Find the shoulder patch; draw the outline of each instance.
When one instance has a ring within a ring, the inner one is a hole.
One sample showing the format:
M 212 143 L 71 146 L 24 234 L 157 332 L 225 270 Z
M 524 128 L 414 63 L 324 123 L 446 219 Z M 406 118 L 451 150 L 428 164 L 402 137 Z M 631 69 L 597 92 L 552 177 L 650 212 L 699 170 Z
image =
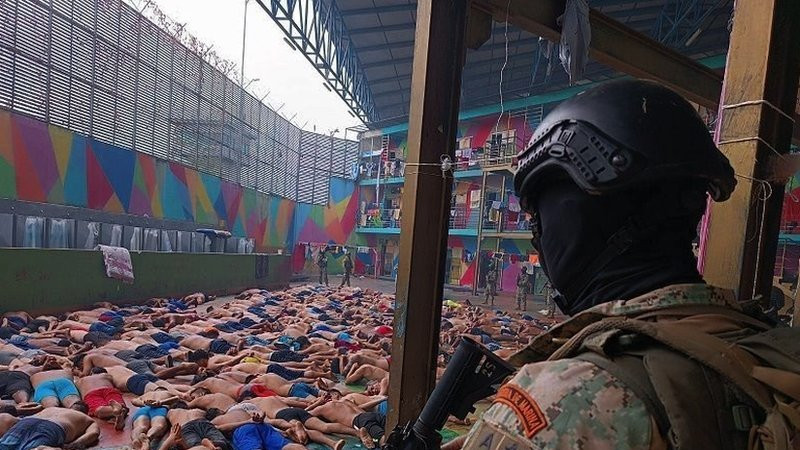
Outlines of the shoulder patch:
M 496 397 L 495 403 L 499 403 L 507 406 L 514 412 L 523 428 L 527 438 L 531 438 L 547 426 L 547 420 L 540 408 L 533 398 L 527 392 L 509 382 L 500 388 Z
M 533 445 L 530 441 L 526 441 L 520 436 L 492 425 L 486 422 L 480 421 L 473 430 L 461 450 L 529 450 L 533 449 Z

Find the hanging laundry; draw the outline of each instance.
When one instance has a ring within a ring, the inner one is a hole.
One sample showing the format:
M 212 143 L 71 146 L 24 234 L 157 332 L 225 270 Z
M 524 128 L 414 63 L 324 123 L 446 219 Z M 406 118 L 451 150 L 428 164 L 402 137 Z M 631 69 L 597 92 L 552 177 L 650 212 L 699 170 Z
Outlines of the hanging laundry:
M 470 208 L 472 209 L 476 209 L 480 208 L 481 196 L 481 191 L 482 190 L 478 189 L 476 190 L 472 190 L 470 193 Z

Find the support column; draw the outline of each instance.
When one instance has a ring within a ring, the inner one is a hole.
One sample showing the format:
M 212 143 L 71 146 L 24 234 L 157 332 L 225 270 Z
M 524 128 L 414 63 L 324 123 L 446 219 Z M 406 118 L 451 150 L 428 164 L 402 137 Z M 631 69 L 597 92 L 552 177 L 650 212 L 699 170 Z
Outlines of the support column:
M 800 3 L 795 0 L 737 0 L 720 111 L 721 127 L 717 137 L 719 147 L 730 160 L 737 175 L 738 186 L 729 201 L 710 207 L 710 224 L 705 249 L 704 276 L 709 283 L 734 290 L 740 300 L 749 299 L 757 295 L 769 300 L 776 254 L 785 180 L 756 181 L 771 178 L 769 167 L 772 160 L 788 152 L 793 124 L 791 118 L 794 114 L 800 70 Z
M 477 267 L 474 271 L 474 277 L 472 291 L 473 296 L 477 295 L 479 279 L 481 267 L 481 247 L 483 236 L 483 212 L 485 208 L 485 199 L 487 176 L 487 171 L 483 170 L 481 185 L 481 197 L 479 205 L 479 210 L 477 211 L 478 217 L 477 243 L 476 258 L 475 262 Z M 471 213 L 475 214 L 477 212 L 474 211 Z
M 408 137 L 408 162 L 406 166 L 403 200 L 404 212 L 400 240 L 400 252 L 390 378 L 388 430 L 416 419 L 435 383 L 449 218 L 450 197 L 452 189 L 452 173 L 443 174 L 439 166 L 441 155 L 446 154 L 454 159 L 462 71 L 465 57 L 464 41 L 468 14 L 468 0 L 419 0 L 417 10 Z

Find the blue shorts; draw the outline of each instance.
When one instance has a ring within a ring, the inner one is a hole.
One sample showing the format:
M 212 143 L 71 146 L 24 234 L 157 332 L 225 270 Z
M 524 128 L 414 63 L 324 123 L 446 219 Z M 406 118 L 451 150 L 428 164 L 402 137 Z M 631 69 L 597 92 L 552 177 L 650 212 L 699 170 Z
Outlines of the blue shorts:
M 132 376 L 127 380 L 126 385 L 127 390 L 132 393 L 138 395 L 144 395 L 146 386 L 150 383 L 153 383 L 159 380 L 155 375 L 149 374 L 137 374 Z
M 249 335 L 245 337 L 245 345 L 248 346 L 252 346 L 257 345 L 266 346 L 270 344 L 270 341 L 266 340 L 257 336 Z
M 149 344 L 143 344 L 139 346 L 134 350 L 142 357 L 138 359 L 146 359 L 148 360 L 161 358 L 168 355 L 168 351 L 162 349 L 155 345 Z
M 172 350 L 177 349 L 181 346 L 178 343 L 174 342 L 166 342 L 159 344 L 158 347 L 161 351 L 168 353 Z
M 250 327 L 257 324 L 258 322 L 248 317 L 244 317 L 239 320 L 239 323 L 245 327 Z
M 292 442 L 287 439 L 278 431 L 269 424 L 261 423 L 244 424 L 234 430 L 233 437 L 233 445 L 236 450 L 279 450 Z
M 333 332 L 333 330 L 328 325 L 324 324 L 318 324 L 314 326 L 313 331 L 322 331 Z
M 273 363 L 268 365 L 266 373 L 271 373 L 277 375 L 286 380 L 291 381 L 303 377 L 304 372 L 299 370 L 293 370 L 280 365 L 280 364 Z
M 280 350 L 270 354 L 270 361 L 275 362 L 301 362 L 305 360 L 308 356 L 289 350 Z
M 132 420 L 135 421 L 140 417 L 146 416 L 151 420 L 157 417 L 166 417 L 167 411 L 168 411 L 166 407 L 157 407 L 145 406 L 138 409 L 134 414 Z
M 89 331 L 94 331 L 103 333 L 112 336 L 118 333 L 118 328 L 103 322 L 94 322 L 89 326 Z
M 189 307 L 183 300 L 175 299 L 169 299 L 168 302 L 168 308 L 172 310 L 181 311 L 188 309 Z
M 56 423 L 46 420 L 30 417 L 22 419 L 14 425 L 4 434 L 0 440 L 0 450 L 30 450 L 41 446 L 60 447 L 64 445 L 66 440 L 66 434 L 63 428 Z
M 75 385 L 71 380 L 64 378 L 59 378 L 46 381 L 35 388 L 33 399 L 34 402 L 41 403 L 44 398 L 55 397 L 61 402 L 68 396 L 80 396 L 79 392 Z
M 8 321 L 12 327 L 19 330 L 20 329 L 24 328 L 27 324 L 23 318 L 19 317 L 13 316 L 7 318 Z
M 216 354 L 226 354 L 232 347 L 230 343 L 223 339 L 215 339 L 211 341 L 209 348 L 209 352 Z
M 311 396 L 317 397 L 319 394 L 319 390 L 306 383 L 299 382 L 292 385 L 289 391 L 289 397 L 305 398 Z
M 164 332 L 158 332 L 154 333 L 150 336 L 154 341 L 160 344 L 166 343 L 169 342 L 177 343 L 177 339 L 176 339 L 172 336 Z
M 18 334 L 11 337 L 8 342 L 24 350 L 30 350 L 37 349 L 37 347 L 27 342 L 27 337 Z
M 375 411 L 385 416 L 386 415 L 388 414 L 388 402 L 387 400 L 383 400 L 382 402 L 378 404 L 375 408 Z

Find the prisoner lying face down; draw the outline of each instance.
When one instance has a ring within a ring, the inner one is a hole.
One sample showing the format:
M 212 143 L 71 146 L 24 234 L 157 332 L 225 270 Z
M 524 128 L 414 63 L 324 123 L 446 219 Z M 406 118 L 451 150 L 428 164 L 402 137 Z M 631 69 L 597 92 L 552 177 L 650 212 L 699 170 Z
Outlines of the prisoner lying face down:
M 381 444 L 385 435 L 394 296 L 357 288 L 332 289 L 321 286 L 302 286 L 272 293 L 258 289 L 246 290 L 230 301 L 208 304 L 210 299 L 199 293 L 180 299 L 152 299 L 143 305 L 96 304 L 94 308 L 57 316 L 31 316 L 24 312 L 6 312 L 0 330 L 0 394 L 3 400 L 0 418 L 0 449 L 31 449 L 41 446 L 78 448 L 104 442 L 124 443 L 137 450 L 156 448 L 219 449 L 300 447 L 313 443 L 337 449 L 352 441 L 371 449 Z M 551 324 L 520 313 L 512 315 L 447 301 L 443 310 L 439 375 L 462 335 L 469 336 L 506 357 Z

